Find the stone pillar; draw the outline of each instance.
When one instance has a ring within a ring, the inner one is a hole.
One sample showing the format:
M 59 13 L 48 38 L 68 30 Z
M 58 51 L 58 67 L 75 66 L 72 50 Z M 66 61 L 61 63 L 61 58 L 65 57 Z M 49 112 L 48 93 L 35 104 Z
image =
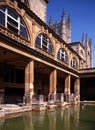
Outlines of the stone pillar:
M 71 76 L 69 74 L 65 79 L 65 91 L 63 92 L 70 94 L 70 90 L 71 80 Z
M 76 98 L 77 101 L 80 101 L 80 80 L 81 79 L 77 78 L 74 83 L 74 94 Z
M 32 101 L 32 96 L 34 92 L 34 61 L 28 61 L 30 62 L 26 65 L 25 70 L 25 103 L 30 103 L 31 105 Z
M 57 80 L 57 70 L 56 69 L 54 70 L 50 73 L 50 86 L 49 95 L 52 96 L 53 96 L 54 101 L 55 99 L 56 92 Z
M 65 98 L 66 102 L 69 102 L 70 93 L 71 81 L 71 75 L 68 75 L 65 79 L 65 88 L 64 92 L 65 94 Z

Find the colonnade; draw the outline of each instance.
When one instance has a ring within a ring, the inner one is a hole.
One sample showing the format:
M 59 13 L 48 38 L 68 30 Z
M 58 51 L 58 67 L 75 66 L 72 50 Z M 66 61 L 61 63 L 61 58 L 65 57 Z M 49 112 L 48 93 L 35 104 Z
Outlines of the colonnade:
M 30 103 L 33 101 L 31 100 L 32 94 L 34 94 L 34 60 L 32 60 L 26 65 L 25 70 L 25 95 L 26 103 Z M 49 76 L 49 94 L 56 94 L 57 90 L 57 69 L 53 69 Z M 71 76 L 72 75 L 68 74 L 67 75 L 65 78 L 65 83 L 64 94 L 70 94 L 71 92 L 70 93 L 71 89 Z M 80 81 L 79 77 L 75 77 L 74 84 L 74 95 L 79 98 L 77 99 L 80 100 Z

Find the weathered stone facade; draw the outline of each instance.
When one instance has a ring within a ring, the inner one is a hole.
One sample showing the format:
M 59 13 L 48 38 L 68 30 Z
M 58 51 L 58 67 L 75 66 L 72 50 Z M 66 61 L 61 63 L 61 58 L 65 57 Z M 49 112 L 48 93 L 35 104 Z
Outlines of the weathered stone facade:
M 88 41 L 88 37 L 86 33 L 86 37 L 84 40 L 84 34 L 82 37 L 82 42 L 75 42 L 70 44 L 70 45 L 81 57 L 84 61 L 85 62 L 81 62 L 80 65 L 80 69 L 89 68 L 93 67 L 92 66 L 92 41 L 90 38 Z
M 71 43 L 71 19 L 69 15 L 67 20 L 66 21 L 65 11 L 63 10 L 60 22 L 58 20 L 54 25 L 52 18 L 53 17 L 50 17 L 49 24 L 50 28 L 54 30 L 54 32 L 60 36 L 66 43 Z
M 86 38 L 84 38 L 84 33 L 82 36 L 82 40 L 83 41 L 79 42 L 74 41 L 76 42 L 71 42 L 71 19 L 69 15 L 67 21 L 66 18 L 64 10 L 63 10 L 60 22 L 58 21 L 54 24 L 51 16 L 49 22 L 49 27 L 58 35 L 67 43 L 79 54 L 77 55 L 80 55 L 83 60 L 80 64 L 80 67 L 81 69 L 86 68 L 91 68 L 92 66 L 92 40 L 90 39 L 88 39 L 88 35 L 86 33 Z
M 77 95 L 77 101 L 81 100 L 80 99 L 80 64 L 84 62 L 84 59 L 77 53 L 61 38 L 44 23 L 42 17 L 42 20 L 33 13 L 30 9 L 30 7 L 26 9 L 26 3 L 24 6 L 24 3 L 20 1 L 19 2 L 15 0 L 6 0 L 1 2 L 0 3 L 0 15 L 4 15 L 6 19 L 5 21 L 4 21 L 1 16 L 0 27 L 0 70 L 2 70 L 0 74 L 0 95 L 1 101 L 2 103 L 6 103 L 23 102 L 20 100 L 24 100 L 25 103 L 32 103 L 32 95 L 36 94 L 39 95 L 44 95 L 44 100 L 47 101 L 47 99 L 53 96 L 55 98 L 56 93 L 64 93 L 65 97 L 68 97 L 68 101 L 69 101 L 69 97 L 72 92 L 76 97 Z M 11 12 L 14 14 L 10 15 L 10 13 Z

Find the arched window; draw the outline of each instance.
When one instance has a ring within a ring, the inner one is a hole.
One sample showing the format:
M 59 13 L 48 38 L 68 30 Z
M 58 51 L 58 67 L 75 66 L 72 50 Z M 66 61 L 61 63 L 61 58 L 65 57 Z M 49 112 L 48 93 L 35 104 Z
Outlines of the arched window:
M 75 57 L 73 57 L 71 61 L 71 65 L 72 67 L 77 68 L 77 65 L 78 67 L 77 61 Z
M 66 51 L 62 48 L 60 49 L 59 49 L 58 53 L 57 58 L 63 60 L 61 61 L 67 62 L 68 61 L 68 57 Z
M 35 41 L 36 46 L 40 47 L 41 48 L 45 51 L 51 54 L 53 54 L 53 48 L 49 38 L 44 34 L 39 34 L 36 39 L 36 43 Z
M 14 32 L 28 40 L 28 35 L 26 27 L 23 21 L 20 17 L 15 11 L 10 8 L 4 6 L 0 6 L 0 24 L 4 26 L 10 30 Z

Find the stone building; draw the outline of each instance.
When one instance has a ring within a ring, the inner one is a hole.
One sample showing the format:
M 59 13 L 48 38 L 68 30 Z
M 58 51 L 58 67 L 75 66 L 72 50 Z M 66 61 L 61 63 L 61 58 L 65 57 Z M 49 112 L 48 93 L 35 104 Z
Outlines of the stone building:
M 49 22 L 49 27 L 58 35 L 68 44 L 72 47 L 70 48 L 73 48 L 78 54 L 79 55 L 80 55 L 82 59 L 83 57 L 84 62 L 81 63 L 80 68 L 81 69 L 87 68 L 91 68 L 92 66 L 92 40 L 90 39 L 88 39 L 88 35 L 86 33 L 86 37 L 84 39 L 84 33 L 82 36 L 82 41 L 80 42 L 78 42 L 74 41 L 76 42 L 71 42 L 71 19 L 69 15 L 67 21 L 66 18 L 65 12 L 63 9 L 61 18 L 60 22 L 58 21 L 55 23 L 54 24 L 51 16 Z
M 78 42 L 76 42 L 77 46 L 81 47 L 81 51 L 77 53 L 72 46 L 76 44 L 74 43 L 67 44 L 70 42 L 70 36 L 68 43 L 61 37 L 57 34 L 45 23 L 46 17 L 46 11 L 48 0 L 37 0 L 39 5 L 37 9 L 32 5 L 37 3 L 33 0 L 1 0 L 0 3 L 0 103 L 11 103 L 22 102 L 24 96 L 26 103 L 32 103 L 31 98 L 33 94 L 40 95 L 44 95 L 44 101 L 51 95 L 55 95 L 58 93 L 64 93 L 65 96 L 73 93 L 75 97 L 77 97 L 78 102 L 80 99 L 80 95 L 82 100 L 87 99 L 93 95 L 94 98 L 95 91 L 94 86 L 95 86 L 94 81 L 95 71 L 93 68 L 89 68 L 83 67 L 88 65 L 83 57 L 78 53 L 84 53 L 84 46 Z M 90 78 L 92 84 L 87 85 L 88 79 L 90 74 Z M 42 10 L 38 11 L 38 8 Z M 90 49 L 88 51 L 90 54 Z M 91 67 L 91 64 L 88 66 Z M 90 94 L 89 92 L 90 89 Z
M 81 62 L 80 69 L 82 69 L 91 68 L 92 66 L 92 41 L 90 38 L 88 41 L 88 37 L 86 33 L 86 37 L 84 40 L 84 33 L 82 36 L 82 42 L 76 42 L 70 43 L 70 45 L 81 57 L 82 58 L 84 59 L 84 62 Z
M 49 27 L 57 34 L 67 43 L 71 43 L 71 19 L 69 15 L 67 21 L 66 18 L 65 12 L 63 9 L 61 18 L 60 22 L 58 21 L 55 23 L 54 24 L 51 16 L 49 22 Z

